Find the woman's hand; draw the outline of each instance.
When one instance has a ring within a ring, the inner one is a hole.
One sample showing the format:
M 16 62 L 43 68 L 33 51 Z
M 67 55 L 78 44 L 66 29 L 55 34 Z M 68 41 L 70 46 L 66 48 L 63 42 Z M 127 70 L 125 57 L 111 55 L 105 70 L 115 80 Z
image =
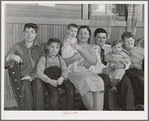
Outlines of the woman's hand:
M 80 53 L 78 53 L 76 52 L 72 57 L 65 59 L 64 58 L 66 65 L 67 65 L 71 64 L 76 61 L 81 59 L 81 57 Z
M 82 58 L 80 54 L 81 53 L 77 53 L 77 52 L 72 56 L 75 61 L 80 60 Z
M 71 46 L 73 47 L 73 48 L 79 51 L 83 48 L 79 45 L 77 44 L 75 44 Z

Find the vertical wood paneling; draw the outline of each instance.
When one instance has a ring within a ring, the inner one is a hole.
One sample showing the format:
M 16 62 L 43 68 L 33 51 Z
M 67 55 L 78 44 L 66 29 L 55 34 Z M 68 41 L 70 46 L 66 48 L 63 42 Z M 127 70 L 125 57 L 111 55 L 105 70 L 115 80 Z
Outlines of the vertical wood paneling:
M 126 27 L 112 27 L 111 30 L 111 42 L 116 39 L 121 39 L 121 36 L 124 31 L 125 33 Z
M 141 38 L 144 38 L 144 28 L 140 27 L 141 28 L 137 28 L 136 33 L 135 39 L 137 40 Z

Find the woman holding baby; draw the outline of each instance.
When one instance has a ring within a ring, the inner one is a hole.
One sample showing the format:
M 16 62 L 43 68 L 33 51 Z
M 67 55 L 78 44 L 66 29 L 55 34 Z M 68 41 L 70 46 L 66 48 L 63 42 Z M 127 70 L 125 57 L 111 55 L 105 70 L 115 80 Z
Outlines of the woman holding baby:
M 65 59 L 66 64 L 68 65 L 76 61 L 77 61 L 78 64 L 77 65 L 78 72 L 71 72 L 68 77 L 68 78 L 74 85 L 76 89 L 78 89 L 81 96 L 84 104 L 87 108 L 89 110 L 103 110 L 104 98 L 104 83 L 101 77 L 96 74 L 89 71 L 89 68 L 97 63 L 97 58 L 95 50 L 92 45 L 88 44 L 89 38 L 90 40 L 91 33 L 90 28 L 89 30 L 88 26 L 81 26 L 78 30 L 78 36 L 77 34 L 78 43 L 74 45 L 73 44 L 73 48 L 77 50 L 79 52 L 75 54 L 72 57 Z

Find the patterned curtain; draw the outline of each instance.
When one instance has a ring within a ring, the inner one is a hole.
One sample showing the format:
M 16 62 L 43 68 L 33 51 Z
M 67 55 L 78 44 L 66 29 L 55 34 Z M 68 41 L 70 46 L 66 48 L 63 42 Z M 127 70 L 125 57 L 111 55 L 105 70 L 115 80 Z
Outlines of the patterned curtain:
M 127 7 L 128 12 L 127 23 L 127 31 L 129 31 L 133 33 L 135 37 L 137 26 L 137 24 L 139 19 L 139 15 L 141 12 L 141 5 L 139 4 L 128 4 Z
M 98 28 L 103 28 L 107 31 L 108 35 L 107 43 L 112 43 L 110 42 L 111 28 L 112 12 L 112 4 L 91 4 L 90 9 L 90 28 L 92 32 L 92 37 L 90 43 L 93 44 L 94 44 L 94 39 L 93 35 L 94 31 Z

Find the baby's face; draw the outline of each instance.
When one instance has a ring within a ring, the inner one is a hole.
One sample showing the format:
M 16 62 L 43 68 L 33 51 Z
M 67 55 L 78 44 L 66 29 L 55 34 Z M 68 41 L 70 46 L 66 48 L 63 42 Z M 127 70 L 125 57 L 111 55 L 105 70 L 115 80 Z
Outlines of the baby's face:
M 114 46 L 113 45 L 113 49 L 112 47 L 114 53 L 117 54 L 118 54 L 122 51 L 123 47 L 122 49 L 122 43 L 120 43 L 118 44 Z
M 73 27 L 71 26 L 67 31 L 68 35 L 72 37 L 76 37 L 77 35 L 78 28 Z

